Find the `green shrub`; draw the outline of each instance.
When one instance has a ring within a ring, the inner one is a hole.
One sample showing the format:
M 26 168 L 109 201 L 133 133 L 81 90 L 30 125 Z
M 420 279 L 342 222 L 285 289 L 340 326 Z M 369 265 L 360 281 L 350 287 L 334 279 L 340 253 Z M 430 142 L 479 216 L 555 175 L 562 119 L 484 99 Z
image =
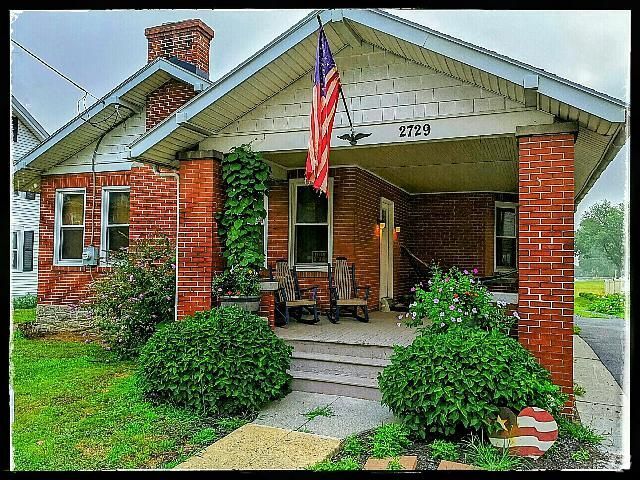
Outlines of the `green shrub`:
M 623 316 L 625 308 L 625 297 L 621 294 L 611 294 L 595 299 L 588 307 L 590 311 L 617 316 Z
M 459 457 L 459 452 L 458 445 L 454 443 L 443 440 L 434 440 L 429 446 L 432 457 L 437 460 L 441 460 L 456 461 Z
M 590 459 L 590 455 L 589 451 L 583 448 L 581 448 L 571 454 L 571 458 L 575 461 L 580 462 L 588 461 Z
M 344 453 L 350 456 L 358 456 L 364 453 L 366 449 L 364 444 L 356 435 L 351 435 L 346 437 L 342 445 L 341 450 Z
M 235 265 L 214 277 L 212 284 L 213 292 L 218 295 L 236 295 L 255 296 L 260 294 L 260 280 L 259 273 L 252 269 Z
M 346 457 L 338 461 L 326 460 L 317 463 L 311 466 L 306 468 L 307 470 L 318 471 L 337 471 L 356 470 L 360 470 L 360 466 L 354 458 Z
M 173 321 L 174 317 L 175 291 L 175 250 L 167 238 L 142 240 L 132 244 L 129 248 L 110 253 L 111 267 L 91 285 L 95 296 L 88 303 L 89 312 L 110 349 L 121 359 L 134 358 L 139 354 L 140 349 L 156 329 L 159 323 Z
M 285 395 L 292 377 L 286 371 L 289 367 L 292 348 L 274 334 L 264 319 L 234 306 L 230 306 L 197 313 L 181 321 L 166 324 L 153 335 L 142 349 L 139 364 L 139 376 L 142 389 L 147 398 L 193 409 L 198 412 L 225 415 L 241 415 L 258 410 L 270 401 Z
M 30 294 L 27 294 L 19 296 L 13 297 L 12 301 L 12 305 L 14 309 L 32 309 L 36 308 L 37 300 L 36 295 Z
M 415 287 L 415 301 L 410 304 L 410 311 L 405 315 L 408 325 L 421 327 L 424 319 L 428 319 L 433 323 L 425 330 L 439 332 L 445 331 L 451 327 L 459 325 L 477 327 L 487 330 L 496 329 L 507 335 L 518 317 L 517 311 L 510 315 L 506 315 L 505 309 L 506 303 L 499 301 L 494 303 L 492 294 L 478 280 L 474 275 L 478 269 L 460 271 L 454 267 L 450 268 L 448 272 L 443 271 L 435 264 L 431 270 L 432 276 L 426 289 L 422 283 Z
M 537 360 L 515 340 L 506 336 L 495 330 L 487 331 L 475 328 L 455 327 L 442 333 L 418 335 L 409 347 L 395 346 L 389 365 L 378 376 L 379 385 L 382 395 L 382 402 L 404 421 L 411 431 L 424 439 L 427 431 L 450 435 L 461 429 L 478 429 L 488 425 L 488 419 L 496 415 L 500 406 L 510 407 L 513 411 L 519 411 L 526 406 L 533 405 L 543 408 L 555 414 L 566 400 L 566 395 L 560 393 L 559 388 L 551 383 L 548 371 L 541 367 Z
M 498 448 L 489 443 L 484 442 L 475 436 L 472 436 L 470 441 L 466 442 L 465 452 L 465 456 L 469 456 L 472 464 L 485 470 L 494 471 L 501 471 L 512 470 L 524 461 L 520 457 L 510 454 L 508 448 Z
M 604 437 L 596 432 L 588 426 L 559 417 L 557 418 L 557 422 L 559 429 L 559 434 L 563 436 L 569 436 L 581 442 L 597 445 L 603 442 Z
M 393 457 L 403 454 L 410 443 L 409 436 L 409 431 L 405 425 L 398 423 L 390 423 L 382 425 L 375 430 L 373 437 L 373 441 L 372 456 L 376 458 Z
M 578 325 L 574 325 L 573 328 L 573 333 L 577 335 L 579 335 L 581 333 L 581 329 Z
M 398 457 L 393 457 L 389 462 L 387 466 L 387 470 L 391 470 L 395 471 L 400 470 L 404 470 L 404 468 L 400 462 Z
M 588 292 L 581 292 L 577 295 L 579 295 L 579 297 L 584 298 L 589 301 L 593 301 L 598 299 L 601 297 L 600 296 L 594 293 Z

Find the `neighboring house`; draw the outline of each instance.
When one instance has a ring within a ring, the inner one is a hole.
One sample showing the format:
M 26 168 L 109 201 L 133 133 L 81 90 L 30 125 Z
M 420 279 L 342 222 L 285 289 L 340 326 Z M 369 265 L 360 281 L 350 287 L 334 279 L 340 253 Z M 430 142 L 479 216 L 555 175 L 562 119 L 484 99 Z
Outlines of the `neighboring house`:
M 42 193 L 42 209 L 39 287 L 39 309 L 60 312 L 85 299 L 89 280 L 109 266 L 83 266 L 82 248 L 96 245 L 104 256 L 120 233 L 128 232 L 128 240 L 162 232 L 177 240 L 178 318 L 212 306 L 211 277 L 223 267 L 216 215 L 224 206 L 219 160 L 231 147 L 252 141 L 253 149 L 262 151 L 273 169 L 266 226 L 268 265 L 283 257 L 298 268 L 301 285 L 318 284 L 322 309 L 327 304 L 327 262 L 340 255 L 356 263 L 360 283 L 372 286 L 370 309 L 378 309 L 380 299 L 409 293 L 412 282 L 412 259 L 478 269 L 484 277 L 512 271 L 514 283 L 502 285 L 520 312 L 519 339 L 551 372 L 554 381 L 570 394 L 573 387 L 573 215 L 576 206 L 626 141 L 627 107 L 625 103 L 549 73 L 375 9 L 340 9 L 314 12 L 213 84 L 157 56 L 175 56 L 208 72 L 210 28 L 194 20 L 147 29 L 150 63 L 78 119 L 74 119 L 21 161 L 15 182 Z M 356 131 L 372 134 L 353 146 L 337 137 L 349 132 L 346 114 L 339 103 L 332 140 L 329 199 L 313 194 L 303 180 L 308 137 L 311 90 L 318 27 L 315 13 L 321 16 L 336 61 Z M 101 132 L 84 120 L 112 122 L 119 103 L 122 123 L 110 130 L 97 147 Z M 154 67 L 158 73 L 171 66 L 155 83 L 142 79 Z M 272 300 L 264 294 L 262 309 L 273 320 Z M 197 96 L 192 88 L 196 81 L 209 87 Z
M 11 296 L 17 296 L 37 293 L 37 284 L 38 232 L 40 195 L 32 191 L 27 192 L 14 190 L 12 198 L 11 209 Z M 11 126 L 12 142 L 12 166 L 27 153 L 45 140 L 48 136 L 46 130 L 33 118 L 22 104 L 12 94 L 11 98 L 12 116 Z

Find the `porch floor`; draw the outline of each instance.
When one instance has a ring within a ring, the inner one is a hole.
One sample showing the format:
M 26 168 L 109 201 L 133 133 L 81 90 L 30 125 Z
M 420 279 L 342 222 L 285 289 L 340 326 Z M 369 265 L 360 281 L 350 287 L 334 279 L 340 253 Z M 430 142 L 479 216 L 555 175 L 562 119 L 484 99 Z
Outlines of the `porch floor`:
M 407 345 L 411 343 L 416 335 L 416 329 L 408 327 L 398 317 L 402 312 L 385 312 L 375 311 L 369 313 L 369 323 L 363 323 L 351 317 L 342 317 L 338 324 L 332 324 L 326 316 L 321 316 L 319 323 L 311 325 L 302 323 L 292 320 L 287 327 L 276 327 L 275 334 L 285 340 L 302 340 L 324 342 L 383 346 L 402 345 Z

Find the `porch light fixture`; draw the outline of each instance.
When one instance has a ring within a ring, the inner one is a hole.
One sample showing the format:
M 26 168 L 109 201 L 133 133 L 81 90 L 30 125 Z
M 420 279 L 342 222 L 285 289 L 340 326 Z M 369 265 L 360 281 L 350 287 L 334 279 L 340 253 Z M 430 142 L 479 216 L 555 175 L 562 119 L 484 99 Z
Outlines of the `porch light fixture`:
M 379 226 L 380 230 L 384 229 L 386 225 L 386 224 L 381 218 L 379 221 Z
M 394 229 L 396 233 L 400 233 L 401 229 L 400 226 L 396 226 Z

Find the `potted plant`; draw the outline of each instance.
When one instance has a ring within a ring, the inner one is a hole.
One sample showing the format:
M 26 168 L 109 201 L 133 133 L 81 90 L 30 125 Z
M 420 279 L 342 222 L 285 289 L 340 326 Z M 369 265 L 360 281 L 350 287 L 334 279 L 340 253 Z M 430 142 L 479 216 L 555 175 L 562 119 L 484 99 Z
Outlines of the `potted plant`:
M 219 306 L 226 306 L 235 305 L 245 310 L 255 313 L 259 312 L 260 294 L 260 281 L 258 272 L 252 269 L 238 265 L 234 266 L 215 276 L 212 283 L 213 288 L 213 292 L 217 295 Z

